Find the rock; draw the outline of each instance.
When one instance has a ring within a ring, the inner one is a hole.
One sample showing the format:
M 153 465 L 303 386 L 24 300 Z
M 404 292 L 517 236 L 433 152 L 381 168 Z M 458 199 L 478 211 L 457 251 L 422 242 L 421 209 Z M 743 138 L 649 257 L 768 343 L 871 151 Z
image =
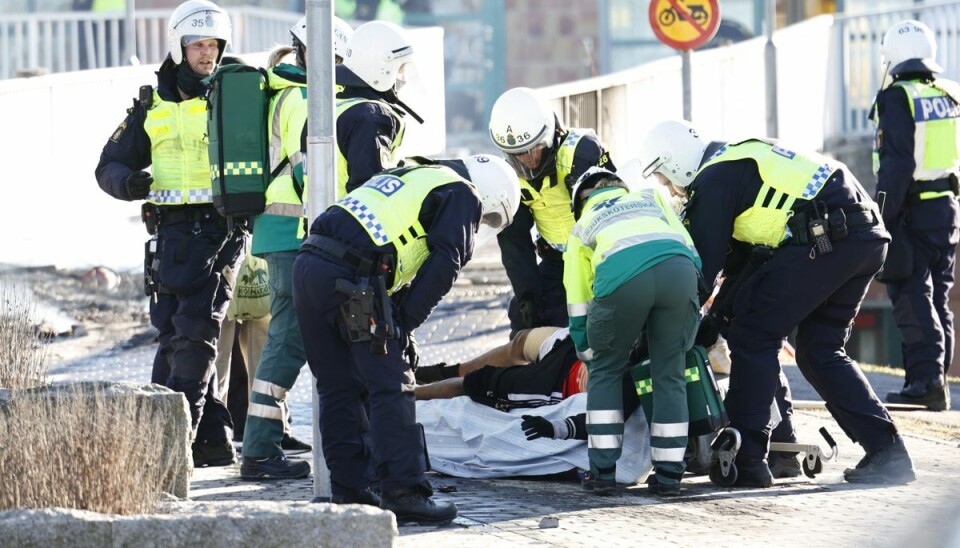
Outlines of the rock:
M 219 547 L 248 546 L 391 546 L 397 533 L 394 515 L 390 512 L 367 506 L 277 502 L 237 502 L 235 503 L 173 503 L 168 513 L 122 516 L 59 508 L 0 512 L 0 544 L 21 547 L 69 546 L 78 547 L 124 546 L 202 546 Z
M 545 516 L 540 520 L 539 525 L 539 529 L 555 528 L 559 527 L 559 518 L 552 516 Z
M 185 396 L 160 385 L 125 382 L 96 381 L 57 383 L 42 387 L 15 392 L 0 389 L 0 410 L 12 397 L 47 398 L 78 392 L 82 395 L 88 394 L 92 397 L 95 391 L 109 397 L 138 399 L 137 406 L 143 408 L 155 408 L 158 414 L 166 418 L 161 432 L 154 433 L 159 453 L 156 458 L 167 459 L 170 464 L 170 471 L 165 482 L 164 490 L 179 498 L 189 497 L 190 478 L 193 470 L 191 443 L 191 420 Z
M 93 288 L 108 291 L 114 291 L 119 287 L 121 280 L 121 276 L 114 271 L 105 267 L 99 266 L 88 271 L 81 276 L 81 283 L 88 288 Z

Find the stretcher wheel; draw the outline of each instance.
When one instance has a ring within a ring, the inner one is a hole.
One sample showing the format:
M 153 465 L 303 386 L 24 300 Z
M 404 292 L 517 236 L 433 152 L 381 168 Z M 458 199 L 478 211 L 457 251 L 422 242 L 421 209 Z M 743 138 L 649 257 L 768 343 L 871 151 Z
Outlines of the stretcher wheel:
M 721 462 L 716 462 L 711 468 L 709 475 L 711 482 L 722 487 L 728 487 L 733 485 L 736 483 L 738 476 L 738 472 L 736 464 L 730 463 L 728 468 L 726 468 L 726 474 Z
M 802 468 L 805 475 L 810 478 L 815 478 L 816 475 L 822 472 L 823 468 L 822 461 L 819 457 L 814 457 L 813 459 L 809 458 L 804 458 L 802 464 Z M 811 466 L 811 460 L 813 461 Z

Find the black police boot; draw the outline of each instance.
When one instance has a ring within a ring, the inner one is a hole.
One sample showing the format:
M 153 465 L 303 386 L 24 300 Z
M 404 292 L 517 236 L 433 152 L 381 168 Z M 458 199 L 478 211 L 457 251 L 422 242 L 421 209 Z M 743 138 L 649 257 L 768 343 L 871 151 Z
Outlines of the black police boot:
M 283 455 L 259 459 L 248 457 L 243 458 L 240 468 L 240 477 L 245 480 L 296 479 L 306 478 L 310 472 L 310 464 L 306 461 L 289 459 Z
M 199 468 L 207 466 L 215 467 L 220 466 L 227 466 L 237 463 L 237 457 L 232 442 L 225 440 L 219 443 L 213 443 L 197 440 L 192 444 L 192 452 L 194 467 Z
M 459 514 L 456 505 L 451 503 L 438 503 L 430 498 L 433 491 L 423 486 L 418 485 L 381 493 L 380 508 L 394 513 L 398 523 L 416 523 L 424 525 L 444 525 L 449 523 Z
M 933 411 L 943 411 L 949 409 L 950 405 L 949 396 L 949 388 L 941 375 L 931 379 L 914 380 L 910 382 L 899 392 L 891 392 L 887 394 L 886 399 L 888 403 L 922 405 Z
M 916 474 L 910 457 L 901 438 L 897 436 L 894 442 L 880 450 L 867 454 L 854 468 L 844 470 L 844 476 L 847 482 L 852 483 L 875 484 L 892 484 L 897 485 L 909 483 L 916 479 Z
M 768 456 L 768 468 L 774 478 L 778 479 L 799 477 L 802 472 L 801 466 L 796 453 L 770 452 Z
M 661 480 L 656 474 L 651 474 L 647 480 L 647 490 L 652 494 L 663 497 L 669 497 L 681 495 L 681 486 L 679 481 L 669 482 L 665 479 Z
M 368 487 L 363 490 L 332 494 L 330 502 L 334 504 L 360 504 L 380 507 L 381 502 L 381 498 Z
M 606 469 L 600 469 L 596 474 L 591 471 L 585 472 L 581 485 L 584 490 L 589 491 L 601 496 L 606 496 L 613 495 L 618 489 L 615 479 L 616 467 Z
M 733 485 L 735 487 L 764 488 L 772 487 L 774 483 L 774 479 L 766 460 L 764 459 L 747 459 L 741 460 L 739 459 L 735 461 L 737 469 L 737 478 Z
M 443 362 L 437 364 L 418 367 L 414 373 L 417 384 L 428 384 L 439 381 L 457 377 L 459 376 L 459 364 L 448 365 Z
M 280 446 L 286 453 L 297 454 L 309 452 L 313 450 L 312 445 L 296 438 L 289 434 L 285 433 L 281 441 Z

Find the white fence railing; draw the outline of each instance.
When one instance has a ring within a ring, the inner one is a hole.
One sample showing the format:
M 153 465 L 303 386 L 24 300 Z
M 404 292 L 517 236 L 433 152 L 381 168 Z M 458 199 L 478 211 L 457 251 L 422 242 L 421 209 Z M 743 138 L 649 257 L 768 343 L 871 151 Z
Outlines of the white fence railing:
M 680 57 L 676 56 L 610 75 L 541 89 L 568 126 L 596 128 L 607 146 L 612 150 L 616 164 L 621 164 L 638 153 L 639 142 L 651 127 L 664 119 L 679 119 L 683 117 Z M 692 121 L 709 139 L 731 139 L 766 135 L 764 60 L 764 37 L 692 54 Z M 779 130 L 781 137 L 798 147 L 821 149 L 825 139 L 822 117 L 825 110 L 827 79 L 824 61 L 828 56 L 832 19 L 824 15 L 777 32 Z
M 906 19 L 917 19 L 928 25 L 936 35 L 938 47 L 938 60 L 945 69 L 943 76 L 952 79 L 960 79 L 960 2 L 953 1 L 944 3 L 835 18 L 834 35 L 831 50 L 836 78 L 831 94 L 833 116 L 828 119 L 827 131 L 831 136 L 838 135 L 849 136 L 870 134 L 875 130 L 867 117 L 884 75 L 880 60 L 880 47 L 883 36 L 887 29 L 898 21 Z
M 124 13 L 108 14 L 84 12 L 60 12 L 58 13 L 11 15 L 0 16 L 0 79 L 14 78 L 26 72 L 46 71 L 53 73 L 130 65 L 129 59 L 124 59 L 127 20 Z M 228 9 L 234 28 L 233 41 L 227 51 L 260 51 L 268 49 L 275 44 L 289 42 L 288 30 L 300 16 L 296 13 L 252 7 L 235 7 Z M 159 64 L 167 54 L 166 26 L 171 10 L 139 10 L 135 12 L 136 42 L 135 54 L 141 64 Z
M 155 84 L 157 64 L 54 74 L 39 77 L 0 80 L 0 117 L 6 130 L 0 133 L 0 181 L 4 181 L 6 192 L 0 206 L 0 263 L 27 265 L 55 264 L 76 267 L 102 265 L 127 269 L 142 264 L 142 244 L 146 234 L 139 220 L 139 204 L 115 200 L 99 189 L 94 174 L 102 148 L 123 118 L 142 84 Z M 409 118 L 400 155 L 437 155 L 445 150 L 443 63 L 443 31 L 439 27 L 412 28 L 408 35 L 417 51 L 422 85 L 402 90 L 405 101 L 426 120 L 422 126 Z M 266 61 L 266 55 L 241 53 L 246 61 L 255 65 Z
M 874 132 L 867 115 L 883 76 L 879 50 L 883 34 L 895 22 L 912 17 L 927 23 L 936 33 L 939 47 L 938 60 L 945 68 L 944 77 L 960 79 L 960 0 L 943 3 L 846 17 L 819 16 L 776 32 L 779 137 L 797 146 L 820 149 L 835 139 L 865 136 Z M 542 88 L 569 126 L 596 128 L 620 162 L 636 155 L 639 139 L 657 122 L 670 118 L 682 118 L 680 58 L 676 56 L 610 75 Z M 732 139 L 743 135 L 766 136 L 764 60 L 764 41 L 763 37 L 721 48 L 692 54 L 692 120 L 709 138 Z

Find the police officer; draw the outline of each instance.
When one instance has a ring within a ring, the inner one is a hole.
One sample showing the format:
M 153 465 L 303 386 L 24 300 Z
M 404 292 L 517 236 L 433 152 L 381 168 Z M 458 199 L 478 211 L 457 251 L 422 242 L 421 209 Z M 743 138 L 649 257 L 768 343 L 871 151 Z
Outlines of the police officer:
M 336 92 L 335 125 L 337 136 L 337 182 L 335 196 L 339 199 L 365 182 L 376 173 L 396 165 L 396 152 L 403 140 L 407 113 L 422 124 L 422 119 L 399 98 L 398 93 L 408 78 L 414 51 L 402 28 L 392 23 L 381 21 L 371 21 L 361 25 L 353 32 L 341 63 L 335 67 Z M 298 236 L 305 236 L 308 220 L 304 218 Z
M 451 287 L 461 269 L 471 258 L 475 239 L 491 237 L 513 219 L 519 200 L 519 187 L 513 171 L 499 158 L 481 155 L 444 164 L 395 168 L 381 173 L 334 204 L 314 221 L 294 265 L 294 301 L 309 363 L 318 385 L 323 452 L 331 474 L 332 502 L 378 505 L 395 513 L 399 522 L 447 523 L 458 514 L 453 504 L 438 504 L 431 500 L 432 490 L 424 475 L 427 466 L 422 431 L 415 418 L 414 381 L 412 370 L 418 358 L 412 334 Z M 380 484 L 380 498 L 370 490 L 372 463 Z
M 491 138 L 520 177 L 522 204 L 515 221 L 497 237 L 503 262 L 514 291 L 508 310 L 511 327 L 511 339 L 519 330 L 541 326 L 563 326 L 567 324 L 566 300 L 564 295 L 562 254 L 574 222 L 570 209 L 570 189 L 579 176 L 592 166 L 616 170 L 607 152 L 592 129 L 563 128 L 556 116 L 540 99 L 532 89 L 520 87 L 508 90 L 498 98 L 492 109 L 489 127 Z M 535 223 L 539 237 L 531 242 L 531 230 Z
M 188 0 L 175 9 L 168 22 L 168 56 L 157 73 L 157 88 L 146 87 L 103 149 L 95 174 L 101 188 L 113 197 L 129 201 L 146 199 L 142 212 L 150 234 L 156 234 L 156 258 L 150 273 L 158 286 L 150 305 L 151 322 L 159 331 L 159 345 L 153 367 L 152 381 L 184 394 L 189 405 L 195 437 L 193 449 L 194 465 L 228 465 L 237 461 L 228 435 L 232 422 L 225 406 L 218 398 L 214 361 L 221 323 L 231 295 L 234 272 L 242 250 L 244 227 L 239 223 L 229 230 L 226 222 L 213 208 L 207 149 L 207 106 L 201 79 L 214 72 L 231 37 L 231 23 L 225 11 L 207 0 Z
M 932 410 L 949 409 L 949 391 L 945 375 L 953 359 L 954 343 L 953 315 L 949 305 L 949 295 L 954 282 L 956 248 L 960 235 L 958 228 L 957 177 L 960 170 L 960 84 L 933 76 L 943 70 L 936 62 L 936 46 L 932 31 L 920 21 L 898 22 L 885 33 L 881 49 L 892 83 L 877 94 L 872 117 L 877 124 L 875 159 L 879 192 L 886 194 L 882 217 L 894 236 L 886 263 L 879 279 L 884 282 L 893 305 L 894 318 L 903 336 L 902 353 L 906 372 L 903 390 L 887 394 L 887 402 L 923 405 Z
M 564 283 L 567 297 L 571 336 L 589 373 L 587 393 L 587 425 L 590 471 L 583 480 L 583 488 L 610 495 L 615 488 L 616 462 L 621 455 L 624 426 L 623 376 L 631 368 L 629 354 L 639 336 L 647 336 L 654 389 L 651 423 L 651 454 L 655 473 L 648 482 L 650 491 L 662 495 L 676 495 L 680 491 L 689 422 L 684 372 L 686 351 L 692 347 L 700 315 L 697 294 L 700 261 L 691 239 L 672 208 L 654 187 L 629 193 L 623 180 L 605 169 L 592 167 L 574 184 L 571 208 L 576 222 L 564 253 Z
M 278 47 L 270 57 L 269 84 L 274 92 L 270 104 L 271 173 L 278 173 L 266 189 L 266 210 L 255 221 L 252 253 L 264 257 L 267 264 L 270 282 L 271 321 L 264 350 L 256 370 L 246 421 L 240 476 L 244 479 L 279 479 L 302 478 L 308 476 L 311 468 L 306 461 L 286 459 L 283 446 L 304 445 L 307 451 L 313 448 L 285 433 L 285 400 L 307 358 L 293 307 L 292 286 L 292 266 L 302 240 L 297 234 L 302 210 L 302 193 L 306 186 L 305 167 L 307 119 L 306 72 L 306 20 L 304 16 L 291 29 L 292 47 Z M 341 19 L 333 17 L 333 48 L 337 63 L 343 59 L 352 29 Z M 281 58 L 293 53 L 296 65 L 280 63 Z
M 797 328 L 796 362 L 844 431 L 867 452 L 856 468 L 844 471 L 847 482 L 903 484 L 915 480 L 912 462 L 891 418 L 843 347 L 871 279 L 881 267 L 889 239 L 876 205 L 843 164 L 815 154 L 802 154 L 762 140 L 707 144 L 687 122 L 670 121 L 659 124 L 645 137 L 640 156 L 647 176 L 653 175 L 676 193 L 688 197 L 684 219 L 703 262 L 703 274 L 709 291 L 726 263 L 731 246 L 752 246 L 751 272 L 732 272 L 740 284 L 729 309 L 718 319 L 715 315 L 703 324 L 719 323 L 732 351 L 730 386 L 726 402 L 732 425 L 740 430 L 743 442 L 736 459 L 738 473 L 737 486 L 771 487 L 773 480 L 766 460 L 771 410 L 780 372 L 778 354 L 784 338 Z
M 397 94 L 408 78 L 409 65 L 413 62 L 413 49 L 402 28 L 392 23 L 381 21 L 371 21 L 358 26 L 350 41 L 342 63 L 336 67 L 336 124 L 338 153 L 337 164 L 338 176 L 336 197 L 340 198 L 367 181 L 376 173 L 396 165 L 395 152 L 402 142 L 405 126 L 404 116 L 409 114 L 421 123 L 421 118 L 399 99 Z

